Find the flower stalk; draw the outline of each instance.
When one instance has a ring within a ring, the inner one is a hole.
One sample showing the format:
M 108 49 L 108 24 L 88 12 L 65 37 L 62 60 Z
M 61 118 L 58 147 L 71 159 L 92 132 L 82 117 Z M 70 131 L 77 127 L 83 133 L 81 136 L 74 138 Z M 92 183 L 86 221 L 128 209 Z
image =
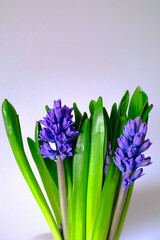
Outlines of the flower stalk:
M 121 186 L 119 196 L 117 202 L 117 203 L 114 214 L 113 219 L 112 221 L 110 230 L 108 240 L 114 240 L 118 227 L 121 216 L 123 209 L 127 194 L 128 190 L 128 188 L 123 188 L 123 186 Z M 128 172 L 127 171 L 124 175 L 124 177 L 130 178 L 130 175 L 132 175 Z
M 66 240 L 68 239 L 68 226 L 67 205 L 67 191 L 65 177 L 64 161 L 61 158 L 59 154 L 57 157 L 57 164 L 58 180 L 59 190 L 60 204 L 61 214 L 62 222 L 62 226 L 64 238 Z

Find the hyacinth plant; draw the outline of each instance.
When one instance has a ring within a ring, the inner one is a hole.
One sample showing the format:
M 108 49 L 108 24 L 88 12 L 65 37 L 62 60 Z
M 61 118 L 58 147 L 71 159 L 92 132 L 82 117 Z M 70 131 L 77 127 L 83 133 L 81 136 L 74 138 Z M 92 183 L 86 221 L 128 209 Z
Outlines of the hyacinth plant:
M 82 115 L 74 102 L 72 109 L 62 104 L 61 100 L 54 101 L 53 109 L 46 106 L 46 116 L 41 120 L 36 122 L 35 131 L 35 140 L 27 139 L 32 156 L 40 175 L 48 200 L 44 197 L 43 193 L 27 159 L 24 149 L 20 127 L 19 118 L 13 106 L 5 99 L 2 105 L 2 110 L 6 131 L 14 156 L 25 179 L 42 211 L 51 230 L 54 240 L 118 240 L 120 236 L 128 209 L 134 185 L 134 181 L 143 175 L 143 167 L 151 165 L 151 157 L 145 157 L 144 152 L 150 147 L 151 143 L 149 139 L 145 139 L 147 131 L 148 116 L 153 106 L 148 104 L 148 97 L 144 91 L 138 86 L 129 102 L 129 91 L 124 94 L 118 107 L 114 102 L 109 116 L 100 96 L 97 102 L 92 100 L 89 105 L 90 117 L 86 112 Z M 72 110 L 74 111 L 74 121 L 73 119 Z

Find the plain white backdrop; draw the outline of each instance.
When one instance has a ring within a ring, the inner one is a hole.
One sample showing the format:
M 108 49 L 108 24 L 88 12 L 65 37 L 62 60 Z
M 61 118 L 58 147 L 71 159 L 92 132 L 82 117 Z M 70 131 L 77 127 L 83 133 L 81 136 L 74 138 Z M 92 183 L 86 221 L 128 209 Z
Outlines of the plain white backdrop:
M 38 175 L 30 155 L 26 141 L 27 136 L 33 137 L 35 121 L 41 119 L 45 112 L 44 107 L 47 103 L 51 107 L 54 99 L 62 98 L 65 104 L 71 106 L 75 100 L 81 111 L 88 111 L 89 100 L 102 96 L 106 107 L 109 113 L 113 102 L 119 102 L 122 96 L 127 89 L 132 93 L 139 84 L 148 95 L 150 103 L 155 105 L 150 115 L 148 136 L 154 144 L 146 154 L 152 156 L 153 164 L 145 170 L 145 176 L 136 182 L 130 207 L 120 240 L 160 240 L 160 159 L 159 155 L 160 113 L 160 0 L 108 0 L 104 1 L 92 0 L 71 1 L 49 0 L 0 0 L 0 104 L 6 98 L 13 104 L 19 114 L 26 152 L 34 171 Z M 3 120 L 1 114 L 0 119 L 0 222 L 0 240 L 29 240 L 36 235 L 49 232 L 49 228 L 37 204 L 21 174 L 11 151 L 4 128 Z

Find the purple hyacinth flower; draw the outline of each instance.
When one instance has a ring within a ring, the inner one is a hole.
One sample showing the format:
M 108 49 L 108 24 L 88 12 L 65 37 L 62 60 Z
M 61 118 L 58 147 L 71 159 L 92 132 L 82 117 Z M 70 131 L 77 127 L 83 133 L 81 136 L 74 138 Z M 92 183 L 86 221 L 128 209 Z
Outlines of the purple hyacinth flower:
M 124 178 L 123 184 L 122 182 L 123 187 L 128 187 L 131 183 L 133 181 L 143 175 L 142 173 L 143 169 L 139 167 L 144 167 L 149 165 L 152 163 L 150 157 L 146 158 L 144 156 L 142 153 L 148 149 L 152 143 L 148 140 L 150 139 L 144 141 L 145 136 L 147 132 L 147 127 L 146 123 L 142 123 L 142 121 L 140 117 L 138 117 L 133 120 L 129 120 L 125 126 L 123 126 L 123 134 L 125 135 L 121 135 L 117 140 L 117 142 L 119 146 L 116 151 L 115 153 L 115 157 L 113 159 L 115 163 L 118 167 L 122 173 L 122 175 Z M 128 172 L 127 176 L 131 175 L 131 177 L 125 177 Z M 135 172 L 132 177 L 132 172 Z
M 47 158 L 48 157 L 52 160 L 56 160 L 57 154 L 58 156 L 58 151 L 54 150 L 50 147 L 49 143 L 45 143 L 44 141 L 43 145 L 40 146 L 40 150 L 42 155 L 43 155 L 43 158 Z
M 128 188 L 132 183 L 132 182 L 127 176 L 123 178 L 122 183 L 122 187 L 124 188 Z
M 71 113 L 73 109 L 74 108 L 69 108 L 65 105 L 63 106 L 61 105 L 61 101 L 60 99 L 56 101 L 54 101 L 54 108 L 49 110 L 46 116 L 39 122 L 45 126 L 40 132 L 40 136 L 39 140 L 42 140 L 46 142 L 55 143 L 55 146 L 62 159 L 63 159 L 68 156 L 72 156 L 73 155 L 71 151 L 72 151 L 73 144 L 75 143 L 75 138 L 78 136 L 79 132 L 75 130 L 74 123 L 72 120 L 73 115 L 72 117 Z M 49 157 L 53 160 L 57 159 L 53 156 L 51 155 L 55 153 L 56 152 L 52 152 L 51 149 L 54 151 L 50 146 L 51 145 L 46 145 L 44 144 L 41 148 L 40 150 L 43 157 Z

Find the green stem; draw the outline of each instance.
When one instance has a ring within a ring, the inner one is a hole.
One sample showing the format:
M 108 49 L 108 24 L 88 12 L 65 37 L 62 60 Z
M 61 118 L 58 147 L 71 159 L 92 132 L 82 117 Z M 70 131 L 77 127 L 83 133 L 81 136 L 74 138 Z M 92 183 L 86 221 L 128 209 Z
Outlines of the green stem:
M 64 162 L 61 158 L 59 154 L 57 157 L 57 163 L 58 179 L 59 190 L 60 204 L 61 211 L 62 225 L 63 232 L 64 238 L 66 240 L 68 240 L 68 226 L 67 205 L 67 195 L 66 184 L 65 177 Z
M 119 196 L 117 202 L 117 203 L 114 214 L 113 219 L 112 221 L 110 230 L 108 240 L 114 240 L 114 238 L 115 238 L 119 223 L 123 209 L 127 194 L 128 190 L 128 188 L 123 188 L 122 185 L 120 191 Z M 130 173 L 126 172 L 124 176 L 125 177 L 130 177 L 131 174 Z

